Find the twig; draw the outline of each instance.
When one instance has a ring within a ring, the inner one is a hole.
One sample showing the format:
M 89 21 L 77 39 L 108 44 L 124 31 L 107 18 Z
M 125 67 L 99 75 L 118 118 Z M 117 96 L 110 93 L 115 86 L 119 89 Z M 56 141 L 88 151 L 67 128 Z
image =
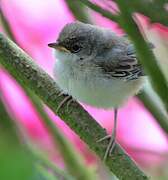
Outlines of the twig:
M 78 20 L 83 22 L 85 23 L 89 23 L 89 22 L 91 23 L 89 16 L 86 12 L 85 14 L 86 7 L 79 1 L 70 0 L 66 0 L 66 2 L 69 8 L 77 20 L 78 18 Z
M 167 26 L 168 26 L 168 20 L 167 22 L 168 17 L 168 13 L 165 8 L 164 5 L 167 2 L 162 2 L 161 0 L 157 1 L 159 0 L 152 1 L 146 0 L 128 0 L 127 3 L 127 7 L 130 7 L 133 12 L 138 12 L 143 14 L 144 15 L 149 17 L 151 21 L 152 22 L 161 23 Z M 160 13 L 157 13 L 158 12 Z
M 15 36 L 14 38 L 12 31 L 11 33 L 11 30 L 10 26 L 8 22 L 9 21 L 7 21 L 5 16 L 3 12 L 3 10 L 1 6 L 1 1 L 0 3 L 0 19 L 2 23 L 3 27 L 4 28 L 6 33 L 7 33 L 8 37 L 15 42 L 16 42 Z
M 45 167 L 47 167 L 45 168 L 51 170 L 52 173 L 64 179 L 65 180 L 74 180 L 74 179 L 70 174 L 56 166 L 56 164 L 54 163 L 45 156 L 48 156 L 37 149 L 33 147 L 30 143 L 27 142 L 26 144 L 26 148 L 28 149 L 30 153 L 37 162 L 37 164 L 39 164 Z
M 109 11 L 104 9 L 97 5 L 93 3 L 88 0 L 80 0 L 82 3 L 89 7 L 97 12 L 99 12 L 101 15 L 110 19 L 113 21 L 117 22 L 118 20 L 118 15 L 115 15 L 113 14 Z

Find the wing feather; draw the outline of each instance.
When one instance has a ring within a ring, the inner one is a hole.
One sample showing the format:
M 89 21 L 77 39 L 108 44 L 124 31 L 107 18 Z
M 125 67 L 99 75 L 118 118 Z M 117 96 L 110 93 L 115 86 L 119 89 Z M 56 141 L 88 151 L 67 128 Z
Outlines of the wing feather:
M 136 51 L 134 45 L 129 41 L 125 38 L 122 40 L 126 41 L 123 46 L 118 46 L 112 47 L 111 52 L 108 50 L 105 52 L 101 52 L 100 54 L 104 53 L 102 54 L 104 55 L 99 57 L 101 58 L 96 60 L 98 60 L 96 63 L 102 70 L 103 71 L 105 76 L 111 78 L 111 77 L 121 79 L 125 81 L 128 81 L 135 80 L 142 76 L 145 76 L 145 74 L 141 64 L 139 62 L 136 55 Z M 107 52 L 111 55 L 106 55 L 112 57 L 105 61 L 103 57 Z M 152 43 L 148 43 L 150 49 L 154 49 L 154 45 Z
M 129 44 L 126 51 L 126 54 L 123 59 L 119 60 L 118 61 L 114 69 L 114 66 L 112 69 L 108 68 L 108 75 L 109 73 L 111 77 L 118 78 L 126 81 L 138 79 L 140 76 L 144 76 L 145 75 L 143 69 L 141 65 L 138 61 L 135 53 L 135 49 L 133 45 L 134 44 Z M 107 68 L 106 71 L 107 73 Z

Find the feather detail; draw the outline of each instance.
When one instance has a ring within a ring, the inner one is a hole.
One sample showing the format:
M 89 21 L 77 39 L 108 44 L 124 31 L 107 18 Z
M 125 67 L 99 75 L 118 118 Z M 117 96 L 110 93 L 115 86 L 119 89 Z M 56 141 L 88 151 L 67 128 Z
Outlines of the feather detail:
M 145 75 L 143 69 L 141 65 L 138 61 L 136 57 L 136 53 L 133 44 L 129 44 L 126 50 L 126 55 L 118 61 L 115 67 L 106 69 L 106 73 L 111 76 L 109 77 L 117 78 L 121 79 L 125 81 L 135 80 L 139 78 L 140 77 Z

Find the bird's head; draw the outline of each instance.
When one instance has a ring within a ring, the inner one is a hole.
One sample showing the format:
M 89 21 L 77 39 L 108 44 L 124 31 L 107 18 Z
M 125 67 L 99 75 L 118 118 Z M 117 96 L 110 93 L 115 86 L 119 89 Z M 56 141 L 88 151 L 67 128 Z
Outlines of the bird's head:
M 88 24 L 86 24 L 79 22 L 74 22 L 69 24 L 68 24 L 62 29 L 56 42 L 54 43 L 50 43 L 49 46 L 55 49 L 55 54 L 56 58 L 63 62 L 60 63 L 62 63 L 74 66 L 78 65 L 83 68 L 82 69 L 86 68 L 90 70 L 93 70 L 93 68 L 99 68 L 104 65 L 102 64 L 108 63 L 110 58 L 110 65 L 115 64 L 116 58 L 119 58 L 118 54 L 121 54 L 122 48 L 123 47 L 125 48 L 123 41 L 110 30 L 102 28 Z

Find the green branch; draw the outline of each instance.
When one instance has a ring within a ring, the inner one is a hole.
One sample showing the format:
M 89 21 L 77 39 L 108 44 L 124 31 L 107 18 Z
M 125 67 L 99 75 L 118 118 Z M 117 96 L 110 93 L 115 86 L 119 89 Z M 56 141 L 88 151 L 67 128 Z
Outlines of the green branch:
M 14 38 L 12 31 L 11 33 L 11 30 L 10 26 L 8 22 L 9 21 L 7 21 L 5 16 L 1 7 L 1 3 L 0 6 L 0 20 L 3 26 L 3 27 L 9 38 L 15 42 L 16 42 L 15 36 Z
M 165 8 L 165 4 L 168 3 L 168 1 L 162 0 L 163 1 L 159 0 L 152 1 L 146 0 L 129 0 L 125 1 L 127 3 L 127 7 L 129 7 L 132 12 L 138 12 L 143 14 L 144 15 L 148 16 L 150 18 L 151 22 L 158 22 L 163 24 L 164 25 L 168 26 L 168 20 L 167 22 L 168 17 L 168 13 L 166 9 Z M 112 20 L 113 21 L 118 22 L 118 18 L 119 14 L 118 15 L 114 15 L 109 11 L 106 10 L 92 2 L 88 0 L 80 0 L 81 2 L 90 8 L 94 10 L 104 16 Z M 68 1 L 72 1 L 74 0 L 70 0 Z M 160 13 L 155 13 L 158 12 Z
M 151 22 L 162 23 L 164 25 L 168 26 L 168 20 L 167 22 L 168 17 L 168 13 L 164 6 L 165 3 L 166 5 L 166 2 L 159 0 L 152 1 L 146 0 L 128 0 L 127 3 L 127 7 L 130 7 L 133 12 L 138 12 L 143 14 L 144 15 L 149 17 L 151 21 Z M 160 13 L 157 13 L 158 12 Z
M 48 157 L 46 157 L 47 155 L 41 152 L 39 152 L 39 150 L 35 148 L 32 147 L 32 145 L 27 143 L 27 147 L 29 151 L 33 157 L 36 161 L 37 163 L 35 164 L 40 165 L 47 168 L 44 168 L 48 170 L 49 168 L 51 172 L 50 173 L 54 174 L 54 175 L 59 177 L 65 180 L 74 180 L 74 178 L 69 174 L 65 171 L 61 169 L 59 168 L 61 167 L 57 167 L 55 163 L 48 159 Z
M 87 13 L 85 12 L 86 8 L 80 1 L 68 0 L 66 0 L 66 2 L 70 10 L 73 14 L 76 19 L 80 21 L 85 23 L 89 23 L 90 21 L 90 19 Z
M 51 180 L 59 180 L 60 178 L 51 173 L 51 172 L 41 165 L 40 164 L 36 164 L 35 168 L 36 168 L 39 174 L 37 174 L 41 176 L 39 177 L 38 175 L 38 178 L 34 178 L 34 179 L 38 179 Z M 69 180 L 67 179 L 63 178 L 65 179 L 63 180 Z
M 59 91 L 57 90 L 55 81 L 53 79 L 34 63 L 32 59 L 11 41 L 5 37 L 0 33 L 0 62 L 12 75 L 17 81 L 23 83 L 29 88 L 38 96 L 42 99 L 44 103 L 50 107 L 55 113 L 58 106 L 63 99 L 63 97 L 58 97 Z M 85 141 L 92 150 L 102 159 L 104 155 L 105 150 L 108 144 L 108 139 L 100 143 L 95 142 L 106 135 L 105 130 L 101 128 L 99 124 L 95 121 L 93 119 L 79 104 L 74 102 L 67 110 L 66 105 L 62 108 L 60 110 L 58 114 L 69 126 L 71 128 L 79 135 L 81 139 Z M 107 158 L 106 164 L 109 168 L 119 179 L 123 179 L 127 180 L 134 179 L 140 180 L 144 179 L 148 179 L 146 175 L 140 170 L 134 162 L 122 149 L 119 145 L 116 145 L 112 156 Z
M 8 137 L 9 135 L 14 143 L 15 141 L 15 144 L 19 144 L 20 143 L 17 135 L 16 132 L 17 127 L 15 125 L 13 121 L 9 116 L 7 112 L 3 102 L 2 101 L 2 95 L 0 92 L 0 118 L 1 116 L 0 121 L 0 130 L 1 128 L 0 132 L 1 132 L 5 133 L 4 132 L 8 134 Z
M 166 109 L 167 111 L 168 109 L 168 94 L 167 96 L 168 88 L 168 83 L 161 70 L 154 55 L 150 49 L 149 49 L 147 44 L 141 34 L 139 29 L 137 25 L 134 21 L 131 13 L 129 7 L 127 7 L 127 3 L 123 0 L 118 0 L 116 1 L 120 9 L 121 13 L 119 22 L 120 26 L 124 29 L 129 36 L 133 42 L 136 48 L 136 51 L 140 61 L 144 67 L 145 70 L 149 76 L 153 87 L 160 97 Z
M 101 14 L 103 16 L 110 19 L 111 20 L 117 22 L 118 20 L 118 16 L 113 14 L 109 11 L 104 9 L 97 5 L 93 3 L 88 0 L 80 0 L 81 2 L 90 8 Z

